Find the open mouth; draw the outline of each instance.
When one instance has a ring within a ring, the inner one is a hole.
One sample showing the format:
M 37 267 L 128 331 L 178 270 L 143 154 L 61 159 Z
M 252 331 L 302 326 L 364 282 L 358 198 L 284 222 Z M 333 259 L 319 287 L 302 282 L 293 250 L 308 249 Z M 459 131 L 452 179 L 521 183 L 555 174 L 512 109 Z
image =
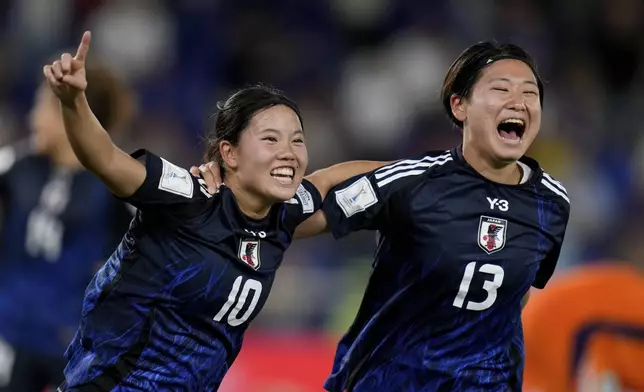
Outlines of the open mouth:
M 295 169 L 292 167 L 288 167 L 280 167 L 273 169 L 269 174 L 283 185 L 291 185 L 294 179 Z
M 515 142 L 519 142 L 524 134 L 525 130 L 525 121 L 521 119 L 515 118 L 510 118 L 505 120 L 504 120 L 498 125 L 497 130 L 501 138 L 505 140 Z

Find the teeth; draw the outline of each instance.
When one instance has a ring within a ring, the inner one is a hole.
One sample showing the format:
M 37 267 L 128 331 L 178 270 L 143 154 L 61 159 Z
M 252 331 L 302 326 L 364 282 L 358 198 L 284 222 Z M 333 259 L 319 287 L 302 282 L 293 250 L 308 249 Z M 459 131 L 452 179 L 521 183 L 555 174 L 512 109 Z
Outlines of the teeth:
M 294 169 L 291 167 L 281 167 L 274 169 L 271 171 L 271 175 L 277 175 L 293 177 L 294 175 Z
M 509 119 L 504 120 L 500 123 L 513 123 L 523 125 L 521 126 L 525 125 L 524 121 L 521 119 L 511 118 Z

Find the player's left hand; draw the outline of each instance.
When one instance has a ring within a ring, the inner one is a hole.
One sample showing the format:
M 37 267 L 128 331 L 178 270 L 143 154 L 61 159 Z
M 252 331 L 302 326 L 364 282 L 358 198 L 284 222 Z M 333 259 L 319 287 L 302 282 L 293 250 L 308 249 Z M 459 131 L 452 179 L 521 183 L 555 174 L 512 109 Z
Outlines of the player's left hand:
M 91 41 L 91 34 L 87 30 L 83 35 L 76 53 L 74 57 L 68 53 L 63 54 L 60 60 L 55 61 L 50 65 L 44 65 L 43 72 L 45 78 L 52 90 L 63 104 L 70 104 L 81 94 L 86 90 L 88 83 L 87 84 L 85 64 Z
M 201 176 L 204 180 L 210 194 L 214 194 L 217 193 L 222 183 L 222 179 L 219 165 L 212 161 L 205 164 L 200 165 L 199 167 L 193 166 L 190 169 L 190 173 L 194 176 L 198 177 Z

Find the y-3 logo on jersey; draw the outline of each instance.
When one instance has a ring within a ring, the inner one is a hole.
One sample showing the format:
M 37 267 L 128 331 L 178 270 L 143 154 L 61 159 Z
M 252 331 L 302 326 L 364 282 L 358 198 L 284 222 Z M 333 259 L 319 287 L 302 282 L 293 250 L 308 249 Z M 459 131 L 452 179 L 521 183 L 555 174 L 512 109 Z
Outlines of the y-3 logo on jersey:
M 509 210 L 509 203 L 507 200 L 503 199 L 493 198 L 487 197 L 487 200 L 489 204 L 491 210 L 493 210 L 497 208 L 501 211 L 505 212 Z

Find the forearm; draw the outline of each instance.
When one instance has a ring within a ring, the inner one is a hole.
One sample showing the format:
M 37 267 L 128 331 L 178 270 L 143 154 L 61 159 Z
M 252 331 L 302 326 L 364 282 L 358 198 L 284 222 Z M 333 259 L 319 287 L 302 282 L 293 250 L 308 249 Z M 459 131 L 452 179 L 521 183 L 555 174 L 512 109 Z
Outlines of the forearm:
M 103 168 L 107 167 L 115 154 L 116 147 L 109 136 L 91 110 L 84 94 L 80 94 L 73 104 L 61 104 L 63 119 L 68 139 L 77 157 L 84 167 L 96 174 L 99 176 Z
M 115 146 L 108 134 L 97 119 L 91 110 L 84 94 L 79 94 L 73 103 L 61 104 L 62 115 L 68 139 L 76 156 L 84 167 L 99 177 L 115 195 L 124 197 L 132 195 L 145 180 L 145 167 L 140 163 Z
M 317 171 L 306 177 L 306 179 L 315 185 L 323 198 L 324 198 L 330 189 L 352 177 L 375 170 L 393 162 L 373 161 L 350 161 L 337 164 Z

